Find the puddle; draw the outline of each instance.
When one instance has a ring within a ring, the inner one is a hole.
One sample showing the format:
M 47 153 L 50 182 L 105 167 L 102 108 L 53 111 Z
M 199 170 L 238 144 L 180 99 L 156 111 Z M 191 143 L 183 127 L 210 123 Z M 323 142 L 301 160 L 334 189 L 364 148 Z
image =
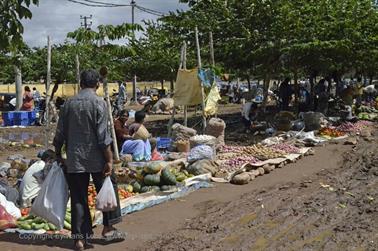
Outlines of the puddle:
M 26 132 L 23 132 L 19 133 L 14 133 L 0 134 L 0 144 L 10 143 L 11 142 L 15 142 L 23 144 L 30 144 L 28 145 L 35 144 L 44 144 L 45 137 L 43 133 L 34 133 Z

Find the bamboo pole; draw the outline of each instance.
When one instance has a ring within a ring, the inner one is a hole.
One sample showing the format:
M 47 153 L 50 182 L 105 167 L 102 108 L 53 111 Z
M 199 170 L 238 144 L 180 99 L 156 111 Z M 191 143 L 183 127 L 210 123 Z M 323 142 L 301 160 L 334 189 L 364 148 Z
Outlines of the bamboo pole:
M 205 108 L 205 100 L 204 88 L 202 82 L 201 83 L 201 99 L 202 111 L 203 129 L 202 127 L 204 133 L 206 126 L 206 125 Z M 197 59 L 198 69 L 201 69 L 202 67 L 200 51 L 199 38 L 198 32 L 198 28 L 196 25 L 195 30 L 195 37 L 197 53 Z
M 45 110 L 46 116 L 45 135 L 45 149 L 47 149 L 49 145 L 49 135 L 50 129 L 49 131 L 50 119 L 50 92 L 49 92 L 51 80 L 51 43 L 50 36 L 48 36 L 47 39 L 47 67 L 46 86 L 46 101 Z
M 176 111 L 175 105 L 173 108 L 172 115 L 168 124 L 168 137 L 171 137 L 172 135 L 172 128 Z M 184 47 L 184 44 L 183 44 L 181 48 L 180 56 L 180 60 L 179 69 L 182 69 L 184 66 L 184 50 L 186 45 L 186 43 Z M 184 117 L 185 115 L 185 109 L 186 105 L 184 108 Z M 185 65 L 186 67 L 186 63 L 185 61 Z M 184 119 L 185 121 L 185 118 Z
M 185 41 L 183 42 L 182 57 L 182 67 L 185 71 L 187 68 L 186 64 L 187 60 L 187 46 Z M 184 107 L 184 126 L 186 126 L 188 125 L 187 121 L 188 123 L 188 107 L 186 104 Z

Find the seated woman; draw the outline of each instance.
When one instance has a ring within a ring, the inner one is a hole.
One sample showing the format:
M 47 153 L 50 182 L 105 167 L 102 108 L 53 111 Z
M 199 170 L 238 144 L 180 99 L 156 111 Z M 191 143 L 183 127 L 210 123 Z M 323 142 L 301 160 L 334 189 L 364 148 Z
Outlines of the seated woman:
M 140 139 L 134 139 L 135 133 L 137 133 L 141 126 L 143 125 L 146 114 L 142 111 L 139 111 L 135 113 L 135 123 L 131 124 L 128 129 L 129 129 L 129 134 L 132 138 L 133 139 L 128 139 L 123 143 L 122 148 L 120 154 L 123 155 L 127 154 L 131 154 L 133 158 L 133 160 L 138 161 L 147 161 L 151 160 L 152 150 L 151 145 L 149 139 L 144 140 Z

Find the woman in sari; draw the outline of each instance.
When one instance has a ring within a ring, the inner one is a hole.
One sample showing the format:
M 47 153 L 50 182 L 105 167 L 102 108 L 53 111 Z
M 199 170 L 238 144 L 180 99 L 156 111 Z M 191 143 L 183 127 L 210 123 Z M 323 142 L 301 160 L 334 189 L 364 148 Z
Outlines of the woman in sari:
M 133 158 L 134 161 L 150 161 L 152 156 L 152 148 L 149 139 L 143 140 L 144 139 L 128 139 L 123 143 L 122 148 L 120 154 L 121 156 L 127 154 L 131 154 Z M 144 123 L 145 115 L 146 117 L 145 112 L 141 111 L 139 111 L 135 113 L 135 122 L 129 126 L 128 131 L 129 129 L 129 135 L 133 137 L 134 138 L 135 135 L 143 124 Z
M 21 109 L 21 110 L 26 111 L 32 111 L 33 107 L 33 96 L 29 87 L 30 86 L 25 86 L 24 91 L 23 99 L 23 103 Z

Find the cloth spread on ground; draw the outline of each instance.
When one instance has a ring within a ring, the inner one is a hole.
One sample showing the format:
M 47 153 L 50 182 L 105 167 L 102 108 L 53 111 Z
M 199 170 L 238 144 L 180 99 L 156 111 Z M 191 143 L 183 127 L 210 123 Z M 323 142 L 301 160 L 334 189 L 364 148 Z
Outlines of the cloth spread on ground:
M 45 166 L 45 162 L 41 160 L 39 160 L 29 167 L 25 173 L 21 182 L 20 188 L 21 196 L 21 203 L 20 203 L 22 207 L 29 207 L 32 205 L 32 201 L 38 194 L 41 188 L 41 183 L 39 183 L 37 178 L 33 175 L 43 170 Z
M 190 70 L 179 70 L 177 76 L 174 97 L 175 105 L 197 105 L 201 103 L 201 97 L 202 99 L 201 90 L 201 85 L 200 81 L 198 77 L 198 69 L 194 69 Z
M 216 114 L 218 109 L 218 101 L 221 100 L 221 96 L 220 95 L 219 90 L 216 84 L 213 84 L 208 96 L 206 97 L 205 114 L 206 116 L 210 116 Z

